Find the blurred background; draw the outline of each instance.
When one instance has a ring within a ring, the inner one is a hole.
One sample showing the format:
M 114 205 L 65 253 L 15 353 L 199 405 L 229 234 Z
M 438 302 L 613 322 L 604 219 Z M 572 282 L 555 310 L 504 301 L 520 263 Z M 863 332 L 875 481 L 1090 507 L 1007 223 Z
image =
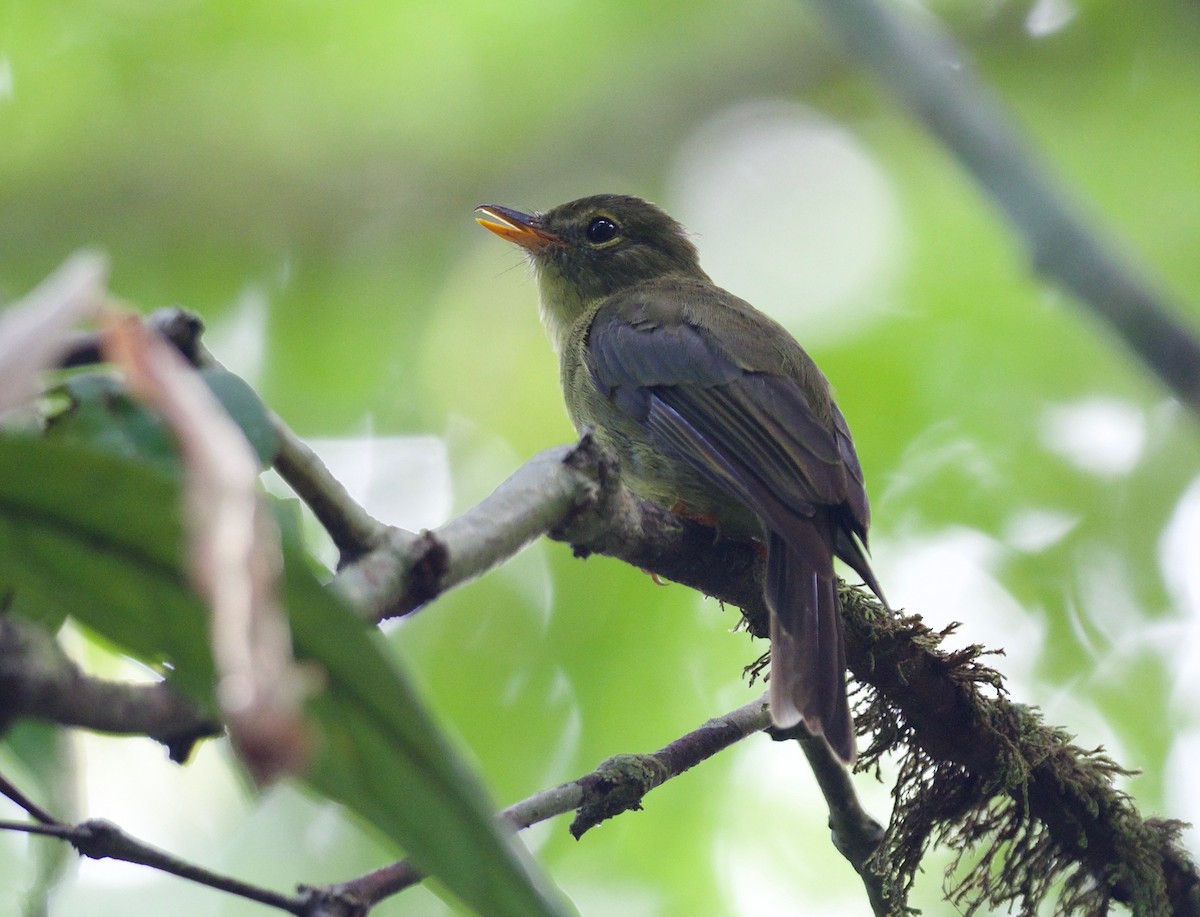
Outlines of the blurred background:
M 534 210 L 603 190 L 652 198 L 691 228 L 709 274 L 788 326 L 827 372 L 855 435 L 873 501 L 875 567 L 892 600 L 937 628 L 961 620 L 957 640 L 1006 650 L 996 661 L 1014 697 L 1141 774 L 1125 784 L 1145 813 L 1200 822 L 1200 794 L 1191 765 L 1200 753 L 1200 445 L 1197 424 L 1076 304 L 1034 279 L 1023 251 L 946 153 L 849 61 L 804 2 L 632 2 L 286 3 L 11 0 L 0 6 L 0 302 L 19 297 L 78 246 L 97 245 L 112 255 L 112 290 L 142 309 L 180 303 L 205 317 L 210 347 L 321 453 L 384 521 L 412 528 L 436 525 L 480 499 L 534 452 L 574 437 L 560 403 L 556 362 L 538 324 L 535 287 L 518 252 L 475 226 L 471 209 L 483 202 Z M 601 557 L 577 562 L 564 545 L 544 543 L 389 631 L 450 731 L 474 759 L 501 805 L 580 774 L 614 753 L 652 750 L 758 693 L 740 674 L 766 647 L 732 632 L 738 613 Z M 1200 324 L 1200 8 L 1186 0 L 1147 0 L 1136 7 L 1099 0 L 946 0 L 926 4 L 956 34 L 1051 167 Z M 643 810 L 573 841 L 562 819 L 527 833 L 526 842 L 587 916 L 863 914 L 867 905 L 856 875 L 829 843 L 822 800 L 796 750 L 755 739 L 652 793 Z M 395 855 L 333 806 L 285 786 L 254 797 L 215 742 L 179 769 L 150 741 L 74 736 L 59 790 L 83 814 L 106 817 L 161 847 L 280 890 L 355 876 Z M 53 901 L 54 913 L 243 915 L 264 909 L 137 868 L 89 861 L 69 870 Z M 18 901 L 34 878 L 25 839 L 0 833 L 0 900 Z M 434 893 L 420 888 L 378 908 L 382 916 L 448 913 Z M 76 635 L 70 650 L 98 672 L 125 673 L 128 666 Z M 940 914 L 941 868 L 932 856 L 913 903 Z M 886 821 L 889 787 L 864 774 L 857 780 L 870 811 Z

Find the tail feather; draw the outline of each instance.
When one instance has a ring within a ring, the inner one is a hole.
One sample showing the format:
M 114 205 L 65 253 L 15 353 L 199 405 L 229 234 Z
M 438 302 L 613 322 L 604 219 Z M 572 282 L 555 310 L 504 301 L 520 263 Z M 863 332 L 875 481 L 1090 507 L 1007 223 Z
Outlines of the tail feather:
M 772 663 L 769 696 L 773 722 L 785 729 L 803 722 L 811 732 L 824 736 L 836 755 L 848 762 L 855 758 L 853 730 L 845 683 L 845 655 L 842 619 L 833 572 L 832 533 L 823 532 L 818 518 L 797 518 L 785 534 L 769 532 L 765 594 L 771 613 Z
M 860 541 L 856 536 L 839 527 L 836 533 L 835 549 L 836 555 L 856 572 L 881 602 L 886 609 L 891 610 L 888 602 L 868 561 L 865 540 Z

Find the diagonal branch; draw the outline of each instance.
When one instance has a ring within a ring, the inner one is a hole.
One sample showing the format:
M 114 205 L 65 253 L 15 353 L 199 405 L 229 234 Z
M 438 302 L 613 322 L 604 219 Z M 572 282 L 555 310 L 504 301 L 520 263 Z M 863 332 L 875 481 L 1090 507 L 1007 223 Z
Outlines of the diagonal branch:
M 1176 826 L 1143 818 L 1129 798 L 1112 785 L 1121 768 L 1105 758 L 1072 745 L 1066 735 L 1043 725 L 1036 713 L 1003 697 L 1001 675 L 978 664 L 979 649 L 951 653 L 938 648 L 944 634 L 932 633 L 916 616 L 893 616 L 859 590 L 842 587 L 848 665 L 855 678 L 872 689 L 873 699 L 859 727 L 876 731 L 876 741 L 859 766 L 866 767 L 885 749 L 907 748 L 910 756 L 896 791 L 898 803 L 887 846 L 894 860 L 891 894 L 902 896 L 930 838 L 966 849 L 984 837 L 1016 832 L 1039 854 L 1028 859 L 1023 877 L 1047 895 L 1052 889 L 1029 876 L 1080 876 L 1078 882 L 1135 907 L 1153 899 L 1181 914 L 1200 913 L 1192 899 L 1200 888 L 1200 873 L 1176 843 Z M 526 492 L 525 528 L 503 548 L 516 551 L 539 529 L 571 544 L 578 555 L 608 554 L 742 608 L 749 632 L 762 636 L 766 622 L 759 557 L 752 544 L 716 537 L 711 529 L 635 498 L 620 486 L 613 461 L 586 435 L 574 449 L 543 452 L 499 489 L 523 488 L 530 474 L 540 483 Z M 438 571 L 414 593 L 413 579 L 403 574 L 376 595 L 369 588 L 381 582 L 358 576 L 359 597 L 374 608 L 403 607 L 415 593 L 422 603 L 484 566 L 477 563 L 483 545 L 502 539 L 507 522 L 485 502 L 442 530 L 425 535 L 440 556 Z M 458 562 L 458 539 L 443 539 L 444 531 L 470 532 L 469 561 Z M 975 814 L 978 832 L 955 836 L 952 830 L 956 820 Z M 1005 805 L 996 819 L 979 821 L 995 800 Z M 1010 897 L 1022 897 L 1029 886 L 1016 882 L 1005 887 Z M 902 822 L 909 810 L 924 814 L 914 822 Z M 953 806 L 945 805 L 943 792 L 957 793 Z
M 1113 778 L 1126 773 L 1108 757 L 1073 746 L 1066 735 L 1043 724 L 1035 712 L 1006 698 L 1000 674 L 979 664 L 980 648 L 948 653 L 939 646 L 946 633 L 932 633 L 918 617 L 891 615 L 857 589 L 842 587 L 848 665 L 855 678 L 870 689 L 859 727 L 876 735 L 859 768 L 869 768 L 885 750 L 903 750 L 894 816 L 875 863 L 888 872 L 888 900 L 902 902 L 929 843 L 946 843 L 961 854 L 985 847 L 979 864 L 950 896 L 970 907 L 1023 900 L 1030 909 L 1060 886 L 1066 903 L 1096 909 L 1115 899 L 1142 913 L 1200 914 L 1200 873 L 1177 843 L 1178 824 L 1143 818 L 1130 798 L 1113 787 Z M 440 529 L 417 536 L 393 530 L 385 541 L 342 569 L 334 582 L 374 619 L 418 609 L 445 590 L 495 566 L 542 534 L 570 543 L 578 556 L 605 553 L 742 608 L 749 632 L 762 636 L 767 618 L 762 595 L 760 557 L 753 544 L 719 537 L 711 529 L 634 497 L 620 485 L 616 462 L 589 436 L 575 446 L 549 450 L 528 462 L 483 503 Z
M 337 589 L 374 621 L 412 613 L 448 589 L 487 572 L 557 526 L 581 505 L 594 504 L 606 478 L 616 482 L 611 459 L 587 437 L 580 446 L 550 448 L 527 462 L 478 506 L 440 527 L 417 536 L 394 528 L 378 547 L 342 569 L 336 579 Z
M 0 614 L 0 697 L 4 698 L 0 722 L 0 731 L 16 718 L 27 717 L 114 734 L 147 736 L 165 745 L 172 760 L 181 763 L 187 759 L 197 740 L 221 734 L 222 725 L 165 681 L 148 684 L 109 681 L 85 674 L 42 627 L 15 614 Z
M 441 527 L 417 536 L 395 529 L 382 545 L 339 571 L 335 586 L 374 621 L 415 612 L 445 591 L 493 569 L 542 535 L 570 542 L 581 557 L 591 553 L 605 553 L 714 595 L 704 583 L 735 582 L 740 575 L 751 573 L 756 557 L 747 544 L 716 539 L 712 529 L 635 497 L 620 485 L 617 462 L 587 433 L 577 445 L 549 448 L 528 461 L 481 503 Z M 733 604 L 751 601 L 759 588 L 747 579 L 744 592 Z
M 1103 320 L 1173 393 L 1200 416 L 1200 340 L 1180 316 L 1182 309 L 1169 301 L 1148 277 L 1125 258 L 1116 243 L 1095 228 L 1096 218 L 1085 214 L 1035 157 L 996 98 L 965 64 L 966 55 L 928 14 L 919 19 L 879 0 L 812 0 L 863 67 L 873 70 L 883 84 L 899 95 L 930 132 L 949 148 L 1008 220 L 1028 250 L 1035 270 L 1072 293 L 1079 302 Z
M 313 512 L 330 537 L 339 552 L 341 566 L 365 554 L 386 538 L 393 530 L 377 520 L 353 499 L 316 453 L 275 413 L 269 411 L 270 422 L 278 441 L 278 448 L 273 463 L 276 470 Z M 197 342 L 192 357 L 195 366 L 224 368 L 218 359 L 201 343 Z
M 641 800 L 652 790 L 745 738 L 766 729 L 770 720 L 762 697 L 707 723 L 653 753 L 619 755 L 602 762 L 593 772 L 530 797 L 500 812 L 498 817 L 519 830 L 573 810 L 578 812 L 570 830 L 577 839 L 601 822 L 629 810 L 641 808 Z M 425 875 L 407 859 L 327 889 L 341 898 L 361 901 L 371 906 L 423 880 Z
M 829 825 L 834 846 L 851 864 L 862 879 L 874 914 L 880 917 L 892 914 L 895 910 L 885 883 L 884 871 L 875 858 L 885 838 L 884 828 L 863 809 L 858 799 L 850 773 L 822 737 L 811 735 L 802 724 L 795 730 L 795 737 L 806 757 L 830 811 Z
M 147 866 L 203 885 L 299 915 L 304 913 L 305 898 L 285 896 L 206 869 L 177 857 L 129 835 L 113 823 L 100 819 L 91 819 L 75 825 L 65 824 L 39 808 L 4 777 L 0 776 L 0 792 L 29 813 L 36 822 L 0 822 L 0 830 L 15 831 L 59 838 L 68 841 L 81 855 L 95 859 L 114 859 Z
M 651 754 L 619 754 L 601 763 L 593 772 L 539 793 L 501 811 L 498 817 L 519 830 L 568 812 L 577 812 L 569 830 L 576 839 L 603 821 L 642 807 L 642 801 L 652 790 L 750 736 L 770 728 L 765 695 L 699 727 Z M 824 740 L 800 731 L 795 736 L 809 758 L 824 759 L 819 782 L 830 806 L 832 828 L 841 841 L 837 847 L 863 877 L 876 915 L 889 914 L 879 877 L 868 865 L 880 841 L 882 829 L 862 810 L 846 771 L 832 754 Z M 353 880 L 323 889 L 334 901 L 354 900 L 371 906 L 425 879 L 424 873 L 408 860 L 402 860 Z M 794 736 L 790 733 L 774 737 L 783 740 Z

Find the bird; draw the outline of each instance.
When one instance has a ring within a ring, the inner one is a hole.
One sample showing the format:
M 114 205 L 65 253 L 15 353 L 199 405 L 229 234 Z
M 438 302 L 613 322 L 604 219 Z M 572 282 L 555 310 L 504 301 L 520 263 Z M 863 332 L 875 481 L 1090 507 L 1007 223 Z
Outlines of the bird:
M 855 759 L 854 725 L 848 704 L 844 632 L 833 562 L 839 556 L 888 607 L 868 559 L 869 505 L 862 471 L 847 423 L 833 399 L 829 381 L 785 327 L 714 283 L 701 267 L 697 250 L 683 226 L 654 204 L 633 196 L 599 193 L 532 214 L 494 204 L 478 206 L 478 224 L 524 250 L 537 280 L 540 316 L 558 357 L 565 405 L 577 432 L 588 430 L 619 457 L 622 480 L 635 495 L 714 526 L 722 535 L 754 540 L 766 554 L 762 589 L 769 613 L 770 663 L 767 692 L 771 722 L 782 731 L 804 725 L 847 764 Z

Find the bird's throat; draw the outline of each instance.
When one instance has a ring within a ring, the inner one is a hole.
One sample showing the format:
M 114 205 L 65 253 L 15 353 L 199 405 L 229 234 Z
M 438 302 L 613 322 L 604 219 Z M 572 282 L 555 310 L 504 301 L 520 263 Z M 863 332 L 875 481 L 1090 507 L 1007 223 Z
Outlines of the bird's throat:
M 581 316 L 587 312 L 592 304 L 584 301 L 572 284 L 566 282 L 547 271 L 538 271 L 537 276 L 539 291 L 539 314 L 556 354 L 561 355 L 566 348 L 574 326 Z

